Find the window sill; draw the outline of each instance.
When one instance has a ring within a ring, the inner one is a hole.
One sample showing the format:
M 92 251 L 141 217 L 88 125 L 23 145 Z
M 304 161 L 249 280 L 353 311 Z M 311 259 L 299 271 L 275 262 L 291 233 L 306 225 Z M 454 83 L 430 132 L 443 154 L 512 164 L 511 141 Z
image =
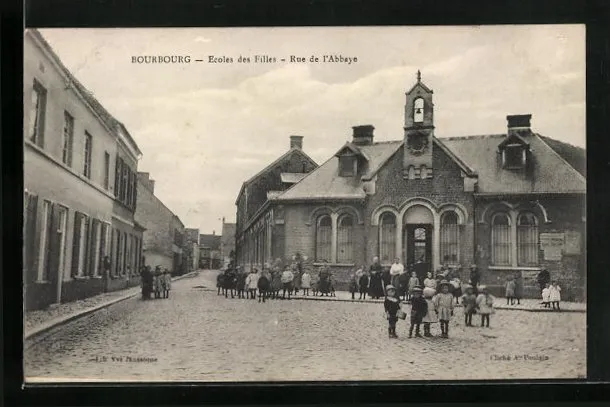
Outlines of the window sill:
M 73 276 L 73 280 L 87 280 L 91 277 L 85 276 Z
M 488 269 L 491 270 L 495 270 L 514 271 L 538 271 L 542 270 L 542 267 L 536 266 L 517 266 L 517 267 L 508 265 L 510 266 L 489 266 Z

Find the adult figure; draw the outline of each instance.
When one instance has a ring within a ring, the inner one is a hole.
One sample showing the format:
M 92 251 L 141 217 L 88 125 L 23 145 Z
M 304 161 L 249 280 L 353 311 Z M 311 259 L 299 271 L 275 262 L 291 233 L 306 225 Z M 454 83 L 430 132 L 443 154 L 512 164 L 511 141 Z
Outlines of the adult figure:
M 394 258 L 394 262 L 391 266 L 389 271 L 391 279 L 390 284 L 397 288 L 398 290 L 397 294 L 400 299 L 401 293 L 399 286 L 400 288 L 399 276 L 404 273 L 404 267 L 400 262 L 399 258 Z
M 428 264 L 423 261 L 423 256 L 422 256 L 414 263 L 413 268 L 416 273 L 417 278 L 421 281 L 422 281 L 426 278 L 426 274 L 429 270 L 428 268 Z
M 111 276 L 110 277 L 111 269 L 111 261 L 108 255 L 107 255 L 103 257 L 102 267 L 104 283 L 104 290 L 106 293 L 109 289 L 109 283 Z M 144 261 L 142 261 L 142 269 L 144 269 Z M 142 287 L 144 288 L 144 284 Z
M 291 270 L 294 275 L 293 283 L 294 295 L 298 294 L 298 292 L 301 288 L 301 269 L 300 264 L 295 261 L 291 266 Z
M 283 291 L 282 299 L 286 299 L 286 293 L 288 293 L 288 299 L 290 299 L 292 290 L 292 284 L 294 277 L 294 275 L 291 270 L 290 267 L 287 266 L 281 276 L 281 279 Z
M 153 275 L 150 266 L 144 266 L 141 276 L 142 286 L 142 300 L 149 300 L 151 297 L 151 293 L 153 290 Z
M 477 265 L 473 263 L 470 267 L 470 284 L 473 288 L 474 294 L 478 294 L 478 286 L 480 282 L 481 277 L 480 272 Z
M 265 265 L 257 283 L 257 286 L 259 294 L 258 298 L 258 302 L 265 302 L 270 286 L 270 275 L 268 269 L 268 265 Z
M 382 277 L 381 275 L 382 271 L 382 267 L 379 261 L 379 257 L 375 256 L 369 270 L 370 274 L 369 289 L 369 296 L 374 299 L 378 299 L 384 295 L 384 291 L 382 283 Z
M 546 286 L 546 284 L 550 284 L 551 278 L 549 271 L 546 269 L 542 269 L 537 276 L 537 282 L 539 286 L 540 290 L 541 293 Z
M 383 267 L 383 270 L 381 274 L 383 290 L 384 295 L 385 295 L 386 287 L 391 284 L 392 280 L 392 276 L 390 271 L 391 267 Z M 398 287 L 394 286 L 395 290 Z
M 516 273 L 515 271 L 515 298 L 517 301 L 517 305 L 520 305 L 520 300 L 523 296 L 523 282 L 522 273 L 521 271 L 517 271 Z

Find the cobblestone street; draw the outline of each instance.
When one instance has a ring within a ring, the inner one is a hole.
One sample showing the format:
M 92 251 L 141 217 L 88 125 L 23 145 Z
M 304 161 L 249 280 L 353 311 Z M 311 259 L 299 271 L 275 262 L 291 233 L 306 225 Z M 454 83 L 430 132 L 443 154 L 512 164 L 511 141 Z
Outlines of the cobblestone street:
M 213 272 L 203 272 L 197 277 L 175 281 L 170 299 L 149 301 L 132 298 L 50 331 L 41 337 L 26 341 L 24 360 L 26 376 L 32 381 L 77 380 L 110 381 L 170 381 L 367 380 L 575 378 L 586 374 L 586 313 L 545 313 L 498 310 L 491 320 L 491 328 L 464 328 L 461 309 L 457 309 L 450 326 L 450 338 L 407 338 L 405 321 L 398 322 L 398 340 L 387 339 L 387 325 L 381 304 L 292 300 L 288 301 L 273 300 L 263 304 L 253 300 L 227 299 L 216 294 Z M 514 355 L 527 355 L 529 360 L 515 360 Z M 438 324 L 432 328 L 435 335 L 439 334 Z

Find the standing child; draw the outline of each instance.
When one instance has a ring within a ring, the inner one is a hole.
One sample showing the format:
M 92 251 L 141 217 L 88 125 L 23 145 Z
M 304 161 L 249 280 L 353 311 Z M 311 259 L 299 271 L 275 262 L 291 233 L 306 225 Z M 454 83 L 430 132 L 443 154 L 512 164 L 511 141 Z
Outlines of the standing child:
M 369 284 L 369 278 L 368 273 L 364 272 L 363 273 L 359 279 L 359 292 L 360 296 L 359 299 L 366 299 L 366 294 L 368 290 Z
M 507 304 L 508 305 L 514 305 L 515 289 L 515 283 L 514 279 L 512 275 L 507 276 L 507 281 L 505 287 L 505 293 Z
M 169 298 L 169 293 L 171 289 L 171 274 L 169 270 L 167 269 L 166 268 L 164 272 L 165 282 L 164 287 L 165 289 L 164 294 L 164 298 Z
M 561 289 L 562 288 L 558 285 L 557 281 L 553 281 L 550 287 L 549 288 L 549 299 L 553 309 L 554 310 L 560 311 Z
M 433 288 L 427 287 L 423 289 L 423 293 L 425 300 L 427 304 L 427 310 L 426 314 L 423 318 L 422 321 L 424 325 L 424 337 L 432 337 L 431 330 L 431 323 L 438 323 L 438 317 L 435 310 L 434 302 L 433 298 L 436 292 Z
M 397 314 L 400 309 L 400 301 L 396 295 L 396 289 L 391 285 L 386 285 L 386 296 L 384 302 L 384 307 L 389 324 L 388 332 L 389 338 L 397 338 L 396 331 L 396 325 L 398 318 Z
M 418 279 L 415 271 L 412 271 L 408 283 L 408 298 L 406 299 L 410 300 L 413 294 L 413 290 L 418 286 L 420 285 L 419 279 Z
M 446 280 L 442 280 L 439 285 L 441 292 L 437 294 L 434 300 L 434 305 L 440 321 L 441 327 L 441 337 L 448 338 L 448 334 L 449 322 L 453 314 L 453 295 L 449 293 L 450 283 Z
M 286 293 L 288 293 L 288 299 L 290 299 L 292 290 L 292 282 L 294 278 L 294 274 L 291 271 L 290 267 L 288 266 L 287 265 L 284 271 L 281 276 L 282 288 L 283 290 L 282 299 L 286 299 Z
M 413 296 L 411 300 L 411 312 L 409 334 L 409 338 L 413 337 L 412 336 L 414 326 L 415 328 L 415 337 L 421 337 L 420 330 L 420 324 L 422 323 L 424 316 L 426 316 L 428 309 L 428 303 L 422 296 L 423 289 L 419 287 L 415 287 L 413 290 Z
M 249 278 L 248 284 L 247 288 L 249 292 L 249 298 L 252 299 L 256 299 L 256 293 L 258 286 L 258 281 L 260 277 L 259 273 L 257 268 L 254 268 L 252 273 L 248 276 Z
M 451 282 L 451 284 L 453 288 L 452 293 L 456 304 L 459 304 L 459 300 L 462 295 L 462 286 L 461 281 L 459 277 L 454 277 Z
M 477 297 L 474 293 L 473 286 L 467 285 L 464 287 L 465 293 L 462 297 L 462 302 L 464 313 L 465 326 L 472 327 L 472 315 L 476 314 L 477 301 Z
M 355 298 L 355 293 L 357 292 L 358 286 L 357 288 L 358 285 L 355 273 L 351 273 L 350 275 L 349 282 L 349 291 L 351 294 L 351 299 L 354 300 Z
M 482 284 L 479 288 L 479 294 L 476 301 L 479 314 L 481 314 L 481 327 L 485 326 L 489 328 L 490 320 L 490 315 L 494 313 L 494 297 L 488 293 L 487 287 Z
M 160 266 L 156 266 L 155 270 L 153 283 L 154 297 L 155 299 L 159 299 L 161 296 L 161 292 L 162 286 L 161 279 L 162 271 Z
M 311 276 L 308 271 L 309 270 L 305 269 L 301 277 L 301 287 L 303 291 L 303 295 L 308 296 L 309 296 L 309 290 L 311 287 Z
M 318 272 L 314 272 L 311 276 L 311 284 L 312 294 L 315 298 L 318 294 L 319 288 L 319 274 Z
M 546 308 L 550 308 L 550 285 L 549 283 L 545 283 L 545 286 L 542 291 L 542 303 L 545 309 Z

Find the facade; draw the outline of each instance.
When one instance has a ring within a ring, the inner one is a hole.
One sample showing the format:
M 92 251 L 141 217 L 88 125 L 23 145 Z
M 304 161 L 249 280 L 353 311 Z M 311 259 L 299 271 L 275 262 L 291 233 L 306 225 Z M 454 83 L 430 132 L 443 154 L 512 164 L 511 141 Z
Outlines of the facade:
M 221 253 L 221 240 L 222 236 L 218 235 L 217 236 L 213 230 L 213 234 L 201 234 L 199 240 L 200 244 L 199 248 L 200 264 L 200 268 L 205 269 L 220 269 L 223 265 Z
M 154 269 L 157 266 L 168 269 L 174 275 L 179 275 L 185 272 L 187 265 L 183 255 L 183 248 L 185 244 L 185 229 L 181 220 L 154 195 L 155 181 L 150 178 L 150 174 L 145 172 L 137 172 L 138 183 L 137 196 L 138 207 L 135 215 L 138 222 L 146 228 L 143 237 L 143 253 L 145 264 Z
M 108 291 L 129 287 L 140 283 L 139 268 L 143 228 L 134 221 L 136 202 L 136 185 L 134 176 L 141 152 L 126 128 L 107 111 L 95 98 L 68 70 L 37 30 L 28 30 L 24 37 L 24 260 L 24 273 L 26 309 L 40 309 L 52 304 L 80 299 Z M 111 268 L 107 276 L 102 266 L 105 255 L 109 257 Z
M 223 216 L 222 223 L 222 231 L 220 251 L 223 264 L 223 267 L 226 268 L 235 258 L 235 232 L 236 224 L 232 223 L 226 223 Z
M 185 237 L 184 256 L 186 264 L 186 273 L 199 269 L 199 229 L 193 228 L 185 228 Z
M 275 240 L 271 230 L 272 226 L 269 205 L 273 198 L 297 183 L 318 166 L 303 150 L 303 136 L 290 136 L 290 147 L 288 151 L 265 168 L 243 183 L 236 201 L 237 210 L 235 235 L 236 243 L 235 251 L 237 262 L 248 270 L 255 264 L 261 265 L 275 253 L 283 253 L 283 237 L 276 235 Z
M 289 259 L 298 252 L 319 264 L 328 261 L 343 289 L 349 272 L 359 265 L 369 265 L 375 255 L 388 267 L 396 256 L 406 265 L 424 273 L 448 265 L 462 272 L 462 280 L 468 281 L 469 265 L 476 264 L 492 293 L 502 295 L 507 275 L 522 274 L 526 296 L 539 296 L 535 278 L 545 267 L 563 288 L 562 299 L 582 299 L 585 294 L 585 150 L 539 135 L 530 128 L 531 115 L 507 115 L 507 134 L 438 138 L 435 134 L 433 92 L 422 82 L 418 73 L 417 82 L 406 94 L 403 136 L 401 140 L 375 142 L 373 125 L 354 126 L 352 140 L 341 147 L 332 158 L 285 191 L 270 197 L 262 210 L 250 219 L 250 223 L 266 227 L 273 244 L 263 257 L 256 257 L 255 264 L 275 258 Z M 237 252 L 243 251 L 241 240 L 237 240 Z

